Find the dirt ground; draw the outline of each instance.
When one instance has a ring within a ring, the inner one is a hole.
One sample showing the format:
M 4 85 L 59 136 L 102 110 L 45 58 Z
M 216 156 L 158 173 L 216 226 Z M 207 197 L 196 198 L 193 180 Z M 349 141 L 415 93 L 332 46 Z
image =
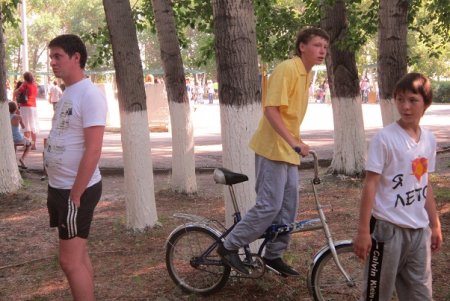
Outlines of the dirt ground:
M 102 200 L 96 210 L 90 236 L 89 248 L 95 272 L 95 285 L 97 300 L 259 300 L 312 300 L 308 293 L 305 283 L 308 268 L 313 256 L 325 242 L 321 231 L 295 234 L 285 259 L 300 271 L 302 276 L 298 278 L 284 278 L 268 273 L 258 280 L 231 279 L 219 293 L 209 297 L 202 297 L 186 294 L 176 287 L 168 276 L 165 265 L 165 241 L 171 231 L 183 222 L 172 217 L 174 212 L 187 212 L 224 221 L 224 208 L 222 198 L 222 189 L 214 183 L 210 173 L 202 173 L 197 176 L 199 191 L 196 196 L 177 195 L 169 190 L 169 176 L 165 174 L 155 175 L 155 187 L 158 216 L 162 226 L 138 234 L 127 230 L 122 176 L 114 175 L 104 176 L 104 191 Z M 24 186 L 18 193 L 0 196 L 0 300 L 71 300 L 68 284 L 58 265 L 57 254 L 57 235 L 54 229 L 49 229 L 46 205 L 46 181 L 40 181 L 41 174 L 23 172 Z M 317 189 L 322 203 L 332 205 L 325 211 L 335 239 L 350 239 L 354 237 L 357 220 L 358 203 L 361 190 L 361 181 L 357 179 L 339 178 L 327 175 L 325 169 L 320 171 L 323 184 Z M 448 237 L 450 230 L 450 152 L 438 155 L 438 171 L 432 178 L 440 212 L 444 238 Z M 443 250 L 433 256 L 434 300 L 450 300 L 450 285 L 448 281 L 448 272 L 450 256 L 450 246 L 444 242 Z M 313 194 L 308 180 L 312 177 L 312 170 L 302 170 L 300 219 L 311 216 L 313 209 Z

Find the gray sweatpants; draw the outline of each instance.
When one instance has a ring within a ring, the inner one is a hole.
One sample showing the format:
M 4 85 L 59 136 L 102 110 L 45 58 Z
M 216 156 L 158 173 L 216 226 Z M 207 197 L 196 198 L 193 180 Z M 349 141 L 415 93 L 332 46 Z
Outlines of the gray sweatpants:
M 421 229 L 412 229 L 402 228 L 385 221 L 377 220 L 372 235 L 372 247 L 365 271 L 365 280 L 361 300 L 374 301 L 390 301 L 395 288 L 400 301 L 432 301 L 432 287 L 430 235 L 431 231 L 429 227 Z
M 256 179 L 256 190 L 257 196 L 255 206 L 250 209 L 227 237 L 224 243 L 225 248 L 231 250 L 235 250 L 254 241 L 260 237 L 271 224 L 285 224 L 294 222 L 296 217 L 298 206 L 298 189 L 299 181 L 298 166 L 278 161 L 273 161 L 260 156 L 256 155 L 255 159 Z M 290 239 L 290 235 L 281 235 L 273 241 L 269 241 L 266 246 L 264 257 L 268 259 L 280 258 L 287 247 Z

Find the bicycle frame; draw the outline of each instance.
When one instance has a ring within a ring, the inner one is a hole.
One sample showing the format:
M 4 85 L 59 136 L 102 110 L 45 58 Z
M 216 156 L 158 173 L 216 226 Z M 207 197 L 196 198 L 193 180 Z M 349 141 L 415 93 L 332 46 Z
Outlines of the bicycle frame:
M 271 225 L 261 237 L 264 241 L 259 248 L 257 254 L 260 257 L 265 246 L 269 240 L 274 239 L 280 235 L 285 235 L 289 233 L 306 232 L 322 229 L 325 235 L 327 244 L 321 249 L 317 253 L 314 257 L 312 265 L 314 265 L 321 256 L 330 249 L 335 263 L 339 270 L 346 279 L 349 286 L 353 286 L 354 282 L 342 266 L 336 251 L 336 246 L 343 244 L 347 244 L 351 242 L 347 240 L 334 242 L 326 218 L 323 208 L 317 196 L 316 185 L 321 183 L 318 173 L 318 158 L 314 151 L 309 152 L 313 156 L 314 168 L 314 177 L 311 181 L 314 195 L 315 204 L 319 217 L 317 218 L 302 220 L 290 224 L 276 225 Z M 196 259 L 200 261 L 214 250 L 217 244 L 222 241 L 232 230 L 241 219 L 241 215 L 234 190 L 232 185 L 228 185 L 234 211 L 234 224 L 228 229 L 218 222 L 196 215 L 177 213 L 173 216 L 186 219 L 191 222 L 181 225 L 175 229 L 172 233 L 176 232 L 181 228 L 200 225 L 215 233 L 218 237 L 217 242 L 213 244 L 199 256 Z M 249 246 L 243 246 L 246 260 L 251 263 L 252 255 Z M 209 264 L 220 264 L 220 260 L 218 263 L 209 262 Z M 222 231 L 217 230 L 221 227 Z

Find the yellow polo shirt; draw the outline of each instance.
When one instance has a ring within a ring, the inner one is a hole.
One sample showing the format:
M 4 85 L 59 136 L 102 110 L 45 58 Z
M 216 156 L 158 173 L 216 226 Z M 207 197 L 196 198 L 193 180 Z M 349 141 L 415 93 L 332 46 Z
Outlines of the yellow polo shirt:
M 279 64 L 273 71 L 269 79 L 267 93 L 263 103 L 264 108 L 268 106 L 279 107 L 282 120 L 290 133 L 296 138 L 300 139 L 300 127 L 307 109 L 308 101 L 308 93 L 311 80 L 311 73 L 307 73 L 301 60 L 297 55 L 294 58 L 286 60 Z M 257 129 L 250 142 L 249 146 L 259 155 L 271 160 L 285 162 L 298 165 L 300 164 L 300 157 L 292 148 L 272 127 L 264 115 L 260 121 Z

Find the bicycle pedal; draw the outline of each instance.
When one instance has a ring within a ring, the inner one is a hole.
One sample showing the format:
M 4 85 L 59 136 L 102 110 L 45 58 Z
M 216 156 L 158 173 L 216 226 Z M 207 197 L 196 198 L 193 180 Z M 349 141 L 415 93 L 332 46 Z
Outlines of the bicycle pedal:
M 252 254 L 252 261 L 251 263 L 244 261 L 244 263 L 249 269 L 250 273 L 251 274 L 246 277 L 249 278 L 254 278 L 254 279 L 262 277 L 265 273 L 266 269 L 266 266 L 262 258 L 256 254 Z

